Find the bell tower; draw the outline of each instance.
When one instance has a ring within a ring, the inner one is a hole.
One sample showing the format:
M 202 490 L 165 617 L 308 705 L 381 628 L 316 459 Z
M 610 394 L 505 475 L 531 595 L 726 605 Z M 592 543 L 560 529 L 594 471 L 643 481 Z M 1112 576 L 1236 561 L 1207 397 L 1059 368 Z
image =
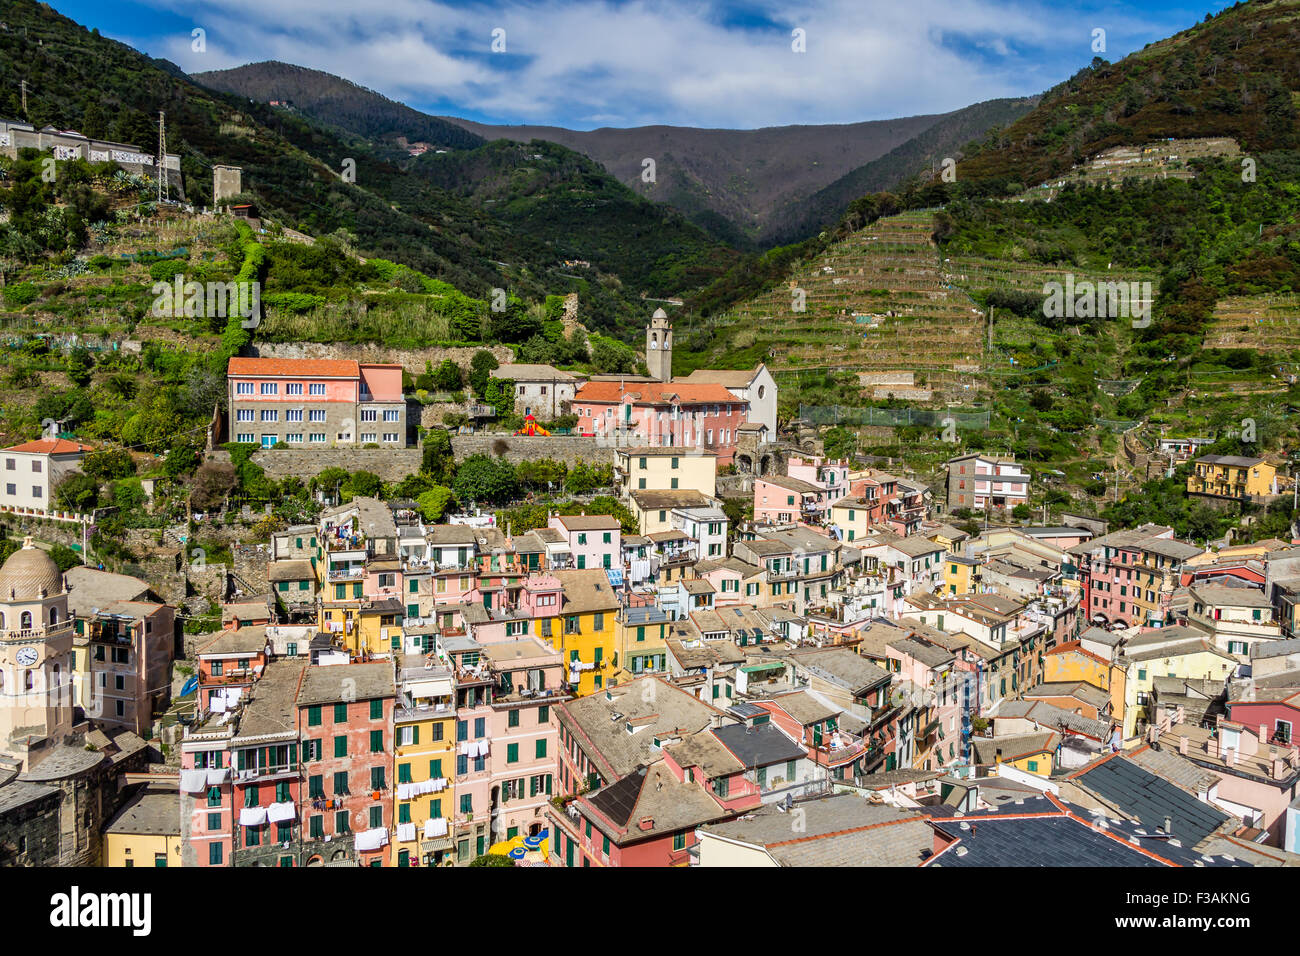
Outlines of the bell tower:
M 668 382 L 672 377 L 672 327 L 668 320 L 667 314 L 661 307 L 653 313 L 651 321 L 646 331 L 646 363 L 650 377 L 662 382 Z

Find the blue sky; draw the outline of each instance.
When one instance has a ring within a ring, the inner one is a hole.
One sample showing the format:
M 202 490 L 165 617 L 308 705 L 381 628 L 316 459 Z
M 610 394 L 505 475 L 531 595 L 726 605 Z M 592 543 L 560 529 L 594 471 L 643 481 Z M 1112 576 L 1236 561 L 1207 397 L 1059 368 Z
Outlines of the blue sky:
M 427 112 L 496 123 L 552 124 L 582 129 L 660 124 L 731 128 L 849 122 L 948 111 L 988 98 L 1038 93 L 1092 61 L 1097 30 L 1104 30 L 1105 57 L 1113 61 L 1231 4 L 1219 0 L 1159 0 L 1125 4 L 1084 0 L 761 0 L 743 4 L 705 0 L 522 0 L 514 2 L 459 0 L 232 0 L 54 0 L 55 8 L 78 22 L 193 72 L 273 59 L 332 72 Z M 204 30 L 205 50 L 193 50 L 192 30 Z M 494 31 L 504 31 L 504 52 L 492 52 Z M 795 31 L 802 31 L 804 52 L 795 52 Z

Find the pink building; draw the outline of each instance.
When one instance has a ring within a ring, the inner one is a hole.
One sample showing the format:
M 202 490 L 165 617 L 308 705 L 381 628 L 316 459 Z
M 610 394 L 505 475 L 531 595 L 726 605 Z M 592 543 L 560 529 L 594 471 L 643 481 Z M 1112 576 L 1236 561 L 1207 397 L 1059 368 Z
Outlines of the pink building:
M 576 569 L 621 568 L 621 523 L 609 515 L 552 515 L 548 525 L 565 536 Z
M 961 730 L 963 678 L 958 677 L 954 654 L 945 648 L 912 634 L 887 643 L 885 650 L 889 668 L 895 675 L 895 682 L 912 698 L 907 703 L 921 711 L 921 717 L 914 725 L 917 729 L 911 743 L 910 766 L 920 769 L 935 769 L 960 763 L 962 758 Z M 906 762 L 908 754 L 902 754 L 900 758 Z
M 820 504 L 823 511 L 836 501 L 849 493 L 849 465 L 847 461 L 829 460 L 818 456 L 809 458 L 796 457 L 789 459 L 787 469 L 788 477 L 800 479 L 817 486 L 823 490 Z
M 746 424 L 749 404 L 721 385 L 650 382 L 591 381 L 580 387 L 573 400 L 573 410 L 577 417 L 580 434 L 605 438 L 626 446 L 697 447 L 717 454 L 719 467 L 733 463 L 739 428 Z
M 821 523 L 823 489 L 813 483 L 797 478 L 778 476 L 754 478 L 753 522 L 760 524 Z
M 235 441 L 271 447 L 281 443 L 291 447 L 365 446 L 406 447 L 407 421 L 400 365 L 367 364 L 349 360 L 291 359 L 233 357 L 228 366 L 229 419 L 227 437 Z
M 550 798 L 558 792 L 558 748 L 556 724 L 551 720 L 551 707 L 569 698 L 561 655 L 551 646 L 531 637 L 490 644 L 484 649 L 496 681 L 488 727 L 491 743 L 489 809 L 493 841 L 535 834 L 545 827 L 544 809 Z
M 236 814 L 231 773 L 231 741 L 235 727 L 233 722 L 209 715 L 187 729 L 185 737 L 181 743 L 180 802 L 183 841 L 182 862 L 184 866 L 232 866 L 232 838 Z

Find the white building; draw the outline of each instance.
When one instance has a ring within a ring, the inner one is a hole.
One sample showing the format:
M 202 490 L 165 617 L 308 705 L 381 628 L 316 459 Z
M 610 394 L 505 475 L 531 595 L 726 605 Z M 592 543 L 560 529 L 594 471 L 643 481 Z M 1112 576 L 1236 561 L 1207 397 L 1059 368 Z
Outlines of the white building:
M 68 474 L 79 470 L 83 455 L 92 448 L 70 440 L 55 438 L 43 438 L 0 450 L 0 508 L 52 510 L 52 495 L 55 488 Z
M 673 528 L 686 534 L 697 543 L 697 554 L 700 559 L 717 560 L 727 557 L 728 519 L 724 511 L 717 507 L 682 507 L 671 509 L 670 518 Z
M 772 374 L 761 362 L 756 368 L 745 370 L 721 370 L 697 369 L 687 376 L 673 379 L 674 383 L 705 384 L 719 384 L 738 397 L 748 403 L 747 422 L 767 426 L 769 440 L 777 434 L 777 386 Z
M 515 383 L 516 411 L 525 416 L 529 414 L 542 421 L 549 421 L 568 413 L 580 380 L 572 374 L 544 364 L 510 364 L 498 367 L 490 372 L 491 377 L 502 380 L 509 380 Z

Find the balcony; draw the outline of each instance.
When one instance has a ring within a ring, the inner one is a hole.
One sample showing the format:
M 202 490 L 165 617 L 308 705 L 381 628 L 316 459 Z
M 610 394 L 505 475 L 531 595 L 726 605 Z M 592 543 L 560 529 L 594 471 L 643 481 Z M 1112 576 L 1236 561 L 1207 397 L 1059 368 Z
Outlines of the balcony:
M 365 576 L 365 569 L 363 565 L 351 568 L 343 569 L 332 569 L 327 572 L 327 582 L 361 581 Z

